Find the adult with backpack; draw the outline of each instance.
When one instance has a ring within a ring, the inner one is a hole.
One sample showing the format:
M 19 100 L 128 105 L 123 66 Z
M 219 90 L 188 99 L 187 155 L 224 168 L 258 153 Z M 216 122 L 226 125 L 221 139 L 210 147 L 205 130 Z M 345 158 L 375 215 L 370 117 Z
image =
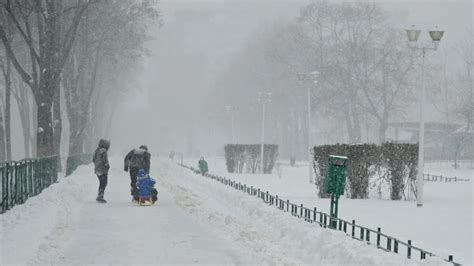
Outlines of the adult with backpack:
M 138 149 L 134 149 L 129 152 L 125 157 L 124 162 L 124 171 L 128 171 L 130 174 L 131 184 L 130 182 L 131 188 L 131 194 L 134 198 L 138 198 L 137 179 L 138 171 L 143 168 L 148 175 L 150 168 L 150 158 L 151 156 L 146 145 L 141 145 Z

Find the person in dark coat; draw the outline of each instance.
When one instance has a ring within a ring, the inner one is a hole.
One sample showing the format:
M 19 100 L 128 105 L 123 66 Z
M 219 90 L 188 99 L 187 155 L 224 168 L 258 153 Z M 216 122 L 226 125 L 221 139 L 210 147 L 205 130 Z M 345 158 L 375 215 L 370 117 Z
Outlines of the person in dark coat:
M 135 200 L 138 196 L 138 191 L 136 183 L 137 183 L 137 177 L 139 169 L 144 169 L 148 175 L 149 174 L 150 166 L 150 158 L 151 156 L 146 145 L 141 145 L 138 149 L 134 149 L 129 152 L 125 157 L 124 162 L 124 171 L 129 171 L 130 175 L 131 183 L 130 182 L 131 188 L 131 194 Z
M 107 152 L 110 146 L 110 141 L 105 139 L 100 139 L 98 146 L 95 151 L 93 158 L 94 167 L 95 173 L 99 180 L 99 184 L 98 195 L 96 199 L 98 202 L 105 203 L 104 195 L 105 189 L 107 185 L 108 179 L 108 171 L 110 167 L 109 163 L 108 158 Z
M 204 157 L 201 157 L 199 161 L 198 162 L 198 166 L 201 174 L 203 175 L 207 173 L 208 173 L 208 165 L 206 161 L 205 162 Z

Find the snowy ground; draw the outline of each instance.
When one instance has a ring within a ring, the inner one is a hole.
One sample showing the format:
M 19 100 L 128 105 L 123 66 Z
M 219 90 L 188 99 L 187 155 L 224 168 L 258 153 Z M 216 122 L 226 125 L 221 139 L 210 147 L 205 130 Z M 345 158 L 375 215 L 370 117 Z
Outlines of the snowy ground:
M 160 188 L 160 204 L 150 207 L 138 207 L 131 203 L 129 195 L 129 179 L 126 173 L 122 171 L 121 160 L 114 160 L 113 164 L 106 193 L 107 204 L 97 204 L 95 199 L 98 182 L 93 174 L 92 166 L 80 167 L 74 175 L 62 179 L 59 184 L 53 185 L 37 197 L 31 198 L 23 205 L 18 206 L 1 216 L 1 242 L 0 264 L 48 264 L 52 263 L 69 264 L 121 263 L 125 264 L 140 263 L 206 263 L 244 263 L 249 262 L 247 253 L 236 247 L 232 242 L 226 241 L 212 233 L 208 225 L 197 223 L 177 206 L 172 194 Z
M 113 159 L 106 195 L 107 204 L 98 204 L 94 200 L 98 183 L 90 165 L 80 167 L 71 177 L 63 178 L 40 195 L 29 199 L 25 204 L 16 207 L 0 216 L 0 264 L 78 264 L 196 264 L 261 264 L 364 265 L 419 265 L 419 260 L 406 260 L 402 256 L 384 252 L 360 242 L 352 240 L 342 233 L 323 229 L 295 218 L 263 203 L 259 200 L 192 173 L 169 162 L 152 160 L 152 172 L 158 180 L 159 202 L 156 206 L 142 207 L 131 204 L 129 193 L 129 177 L 122 171 L 121 158 Z M 435 257 L 421 263 L 427 265 L 440 265 L 445 263 Z
M 371 199 L 365 200 L 354 200 L 342 197 L 339 206 L 339 217 L 348 220 L 354 219 L 356 223 L 374 229 L 380 226 L 383 232 L 403 240 L 412 240 L 413 244 L 443 256 L 454 255 L 455 260 L 462 263 L 472 265 L 473 243 L 473 205 L 472 200 L 473 186 L 473 169 L 465 168 L 455 170 L 449 167 L 427 166 L 426 173 L 472 179 L 470 182 L 445 183 L 441 182 L 427 182 L 424 187 L 425 199 L 423 208 L 417 208 L 414 201 L 398 201 Z M 315 207 L 329 214 L 330 203 L 328 199 L 318 199 L 315 187 L 308 182 L 308 167 L 299 167 L 281 166 L 283 175 L 280 179 L 277 174 L 267 175 L 232 174 L 227 173 L 224 158 L 210 158 L 209 167 L 211 173 L 222 175 L 243 183 L 262 189 L 297 204 L 301 203 L 310 208 Z M 184 163 L 197 167 L 197 159 L 186 159 Z

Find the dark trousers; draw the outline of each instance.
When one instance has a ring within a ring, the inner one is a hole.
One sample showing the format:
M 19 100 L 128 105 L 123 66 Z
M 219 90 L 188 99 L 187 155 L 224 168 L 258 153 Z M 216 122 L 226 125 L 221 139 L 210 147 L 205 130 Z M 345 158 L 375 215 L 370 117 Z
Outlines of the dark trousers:
M 107 174 L 102 175 L 98 176 L 99 182 L 99 190 L 98 194 L 103 196 L 104 194 L 105 189 L 107 185 L 108 179 L 108 178 Z
M 139 169 L 137 168 L 131 167 L 129 170 L 131 182 L 130 184 L 131 186 L 131 194 L 135 196 L 137 193 L 138 192 L 137 187 L 137 176 Z

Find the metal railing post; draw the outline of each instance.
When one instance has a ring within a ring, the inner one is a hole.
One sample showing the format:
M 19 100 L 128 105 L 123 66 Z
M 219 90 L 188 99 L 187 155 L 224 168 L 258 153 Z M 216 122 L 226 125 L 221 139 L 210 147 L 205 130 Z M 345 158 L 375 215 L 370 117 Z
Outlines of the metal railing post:
M 407 252 L 407 258 L 411 258 L 411 242 L 413 241 L 409 240 L 408 239 Z
M 381 229 L 379 226 L 377 229 L 377 247 L 380 247 L 380 242 L 381 234 L 380 236 L 381 230 Z

